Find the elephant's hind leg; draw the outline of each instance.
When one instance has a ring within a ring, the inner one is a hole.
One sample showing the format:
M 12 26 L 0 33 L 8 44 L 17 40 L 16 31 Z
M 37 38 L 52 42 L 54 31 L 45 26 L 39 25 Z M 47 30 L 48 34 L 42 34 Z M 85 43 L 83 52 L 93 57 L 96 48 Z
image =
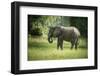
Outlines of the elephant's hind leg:
M 75 43 L 75 48 L 77 51 L 77 43 Z
M 71 41 L 71 48 L 72 50 L 75 44 L 75 40 L 73 38 Z
M 75 49 L 77 49 L 77 47 L 79 43 L 78 44 L 78 39 L 76 39 L 75 45 Z
M 73 49 L 74 45 L 75 44 L 71 42 L 71 49 Z

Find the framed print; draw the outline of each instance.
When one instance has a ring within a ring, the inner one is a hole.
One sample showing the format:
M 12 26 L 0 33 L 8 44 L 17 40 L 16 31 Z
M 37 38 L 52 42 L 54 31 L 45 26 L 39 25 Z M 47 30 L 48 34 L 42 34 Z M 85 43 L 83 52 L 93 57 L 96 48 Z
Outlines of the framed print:
M 40 3 L 22 2 L 12 2 L 11 5 L 11 72 L 14 74 L 36 73 L 51 72 L 65 71 L 82 70 L 97 69 L 97 7 L 95 6 L 90 6 L 72 5 L 52 4 L 44 3 Z

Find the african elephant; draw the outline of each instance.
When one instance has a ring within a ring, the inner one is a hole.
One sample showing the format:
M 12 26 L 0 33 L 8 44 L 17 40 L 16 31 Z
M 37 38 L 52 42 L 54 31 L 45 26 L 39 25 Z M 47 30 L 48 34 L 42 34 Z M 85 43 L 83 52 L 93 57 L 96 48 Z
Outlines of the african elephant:
M 80 34 L 79 30 L 75 27 L 70 27 L 58 26 L 54 26 L 56 27 L 51 27 L 49 28 L 48 37 L 48 42 L 51 43 L 53 42 L 53 38 L 57 38 L 57 49 L 59 49 L 59 46 L 62 51 L 63 49 L 63 41 L 67 41 L 71 43 L 71 50 L 75 45 L 75 49 L 77 49 L 78 42 Z

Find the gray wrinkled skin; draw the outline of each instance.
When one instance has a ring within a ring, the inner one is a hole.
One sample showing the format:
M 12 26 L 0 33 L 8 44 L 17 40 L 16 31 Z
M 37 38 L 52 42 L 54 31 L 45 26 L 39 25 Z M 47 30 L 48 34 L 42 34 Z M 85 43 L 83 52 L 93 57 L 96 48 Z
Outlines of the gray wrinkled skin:
M 50 27 L 48 34 L 48 42 L 51 43 L 53 42 L 53 38 L 52 40 L 53 36 L 55 38 L 57 38 L 57 48 L 58 50 L 60 46 L 61 50 L 63 50 L 63 41 L 67 41 L 71 43 L 71 50 L 75 45 L 75 49 L 77 49 L 78 42 L 80 34 L 79 30 L 77 28 L 73 27 L 68 27 L 60 26 L 56 26 L 54 27 Z

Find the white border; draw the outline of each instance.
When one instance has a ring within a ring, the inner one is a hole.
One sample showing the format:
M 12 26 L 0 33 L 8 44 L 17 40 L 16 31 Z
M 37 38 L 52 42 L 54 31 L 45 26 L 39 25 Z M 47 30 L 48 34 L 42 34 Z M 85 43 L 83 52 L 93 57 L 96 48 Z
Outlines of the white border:
M 73 67 L 86 66 L 94 66 L 94 11 L 87 10 L 83 10 L 79 9 L 81 10 L 68 9 L 64 9 L 50 8 L 34 7 L 29 7 L 21 6 L 20 9 L 20 70 L 38 69 L 51 68 L 69 67 Z M 27 16 L 29 14 L 37 15 L 35 14 L 42 15 L 53 15 L 68 16 L 77 16 L 88 17 L 88 59 L 80 59 L 64 60 L 56 60 L 40 61 L 27 61 L 27 47 L 28 49 L 27 44 L 27 35 L 28 37 L 27 33 L 28 29 L 27 31 L 27 23 L 28 25 Z

